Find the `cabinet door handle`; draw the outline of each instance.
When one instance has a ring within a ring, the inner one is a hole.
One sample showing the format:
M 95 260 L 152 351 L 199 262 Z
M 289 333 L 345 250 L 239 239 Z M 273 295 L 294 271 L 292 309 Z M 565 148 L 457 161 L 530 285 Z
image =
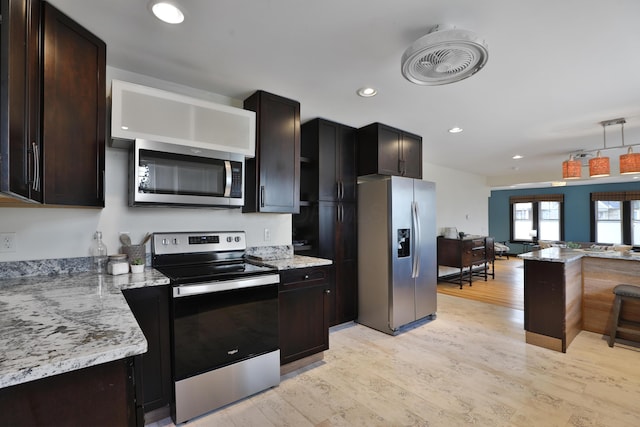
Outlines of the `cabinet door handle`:
M 34 191 L 38 191 L 40 186 L 40 181 L 39 183 L 40 178 L 39 169 L 39 153 L 38 146 L 35 142 L 32 142 L 32 147 L 34 169 L 34 174 L 33 183 L 32 187 Z
M 344 199 L 344 185 L 343 181 L 340 181 L 340 195 L 339 197 L 341 200 Z
M 331 290 L 330 289 L 326 289 L 324 292 L 326 293 L 324 294 L 330 294 L 331 292 Z
M 305 274 L 304 276 L 304 280 L 308 280 L 309 279 L 309 275 Z
M 263 207 L 265 206 L 265 187 L 263 186 L 261 186 L 260 191 L 260 206 Z

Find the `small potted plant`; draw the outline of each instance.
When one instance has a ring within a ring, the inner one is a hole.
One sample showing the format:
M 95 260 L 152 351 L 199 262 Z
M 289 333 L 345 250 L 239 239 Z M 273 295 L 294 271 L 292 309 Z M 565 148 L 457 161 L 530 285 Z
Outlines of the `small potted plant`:
M 134 273 L 142 273 L 144 270 L 145 265 L 144 260 L 140 258 L 136 258 L 130 262 L 131 272 Z

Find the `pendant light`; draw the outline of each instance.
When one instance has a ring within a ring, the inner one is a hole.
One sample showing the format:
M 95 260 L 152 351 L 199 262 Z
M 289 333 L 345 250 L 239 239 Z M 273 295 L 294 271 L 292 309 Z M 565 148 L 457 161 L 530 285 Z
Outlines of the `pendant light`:
M 620 174 L 624 175 L 629 174 L 633 174 L 640 173 L 640 153 L 634 153 L 631 146 L 628 149 L 627 154 L 620 155 L 619 160 Z M 622 144 L 624 147 L 624 122 L 622 122 Z
M 580 160 L 575 160 L 573 155 L 570 155 L 569 159 L 562 163 L 562 175 L 563 179 L 581 179 L 581 169 L 582 165 Z
M 603 129 L 603 140 L 604 144 L 602 150 L 597 148 L 596 157 L 589 160 L 589 176 L 593 178 L 610 176 L 610 158 L 601 155 L 601 151 L 616 149 L 627 149 L 627 153 L 619 156 L 619 169 L 621 175 L 634 174 L 640 174 L 640 153 L 633 153 L 633 147 L 640 144 L 625 145 L 624 134 L 624 125 L 627 121 L 623 118 L 619 118 L 600 122 Z M 581 162 L 575 159 L 572 153 L 567 161 L 562 162 L 562 173 L 563 179 L 577 179 L 581 178 Z M 612 125 L 621 125 L 621 145 L 607 147 L 606 134 L 606 127 Z M 595 149 L 589 152 L 596 151 Z
M 640 153 L 634 153 L 631 146 L 630 148 L 629 146 L 627 154 L 620 155 L 620 174 L 633 174 L 640 173 Z
M 589 160 L 589 173 L 590 177 L 605 177 L 610 175 L 610 163 L 608 157 L 602 157 L 599 150 L 598 150 L 595 158 Z M 604 149 L 606 149 L 606 133 L 605 126 L 609 123 L 605 122 L 602 122 L 603 131 Z
M 610 162 L 608 157 L 601 157 L 599 149 L 596 156 L 596 157 L 589 160 L 589 173 L 591 178 L 600 177 L 605 177 L 610 175 Z

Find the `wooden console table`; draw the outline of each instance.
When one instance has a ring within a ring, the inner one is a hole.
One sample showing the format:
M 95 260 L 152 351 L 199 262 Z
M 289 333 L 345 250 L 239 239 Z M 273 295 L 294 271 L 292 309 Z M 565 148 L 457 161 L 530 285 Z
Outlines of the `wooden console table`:
M 494 238 L 485 236 L 468 236 L 461 239 L 451 239 L 440 236 L 437 239 L 437 251 L 438 265 L 459 268 L 459 273 L 452 279 L 440 279 L 459 284 L 461 290 L 464 282 L 468 280 L 469 285 L 471 286 L 473 276 L 480 276 L 487 280 L 488 275 L 494 276 L 493 268 L 489 273 L 489 264 L 493 265 L 493 261 L 495 257 L 494 242 Z M 474 270 L 478 265 L 481 269 Z

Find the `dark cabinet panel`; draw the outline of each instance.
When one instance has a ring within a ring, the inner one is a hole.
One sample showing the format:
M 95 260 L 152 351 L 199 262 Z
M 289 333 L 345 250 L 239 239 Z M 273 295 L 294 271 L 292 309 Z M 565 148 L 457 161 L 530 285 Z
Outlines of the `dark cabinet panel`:
M 301 182 L 302 193 L 315 196 L 309 205 L 301 208 L 301 214 L 293 216 L 294 240 L 303 240 L 309 243 L 304 252 L 298 249 L 297 252 L 333 260 L 335 270 L 335 292 L 332 298 L 331 325 L 356 319 L 357 297 L 357 282 L 356 269 L 348 267 L 357 264 L 356 209 L 357 173 L 357 129 L 324 119 L 314 119 L 302 125 L 302 154 L 308 161 L 311 179 Z
M 403 176 L 420 179 L 422 178 L 422 137 L 379 123 L 373 123 L 358 130 L 358 176 L 374 174 Z
M 1 116 L 3 131 L 0 137 L 0 152 L 3 161 L 0 170 L 0 191 L 22 199 L 53 205 L 104 206 L 104 174 L 106 102 L 105 90 L 106 46 L 102 41 L 49 4 L 36 0 L 10 0 L 2 3 L 3 13 L 1 48 L 2 63 Z
M 300 104 L 295 101 L 262 91 L 258 91 L 244 101 L 244 108 L 256 112 L 256 156 L 246 160 L 245 187 L 245 205 L 242 212 L 299 213 L 300 192 Z
M 403 132 L 402 137 L 402 162 L 404 169 L 404 176 L 422 179 L 422 138 L 418 136 Z
M 332 276 L 333 270 L 331 266 L 306 268 L 289 270 L 281 272 L 281 282 L 279 290 L 279 335 L 281 358 L 281 364 L 285 364 L 329 349 L 329 339 L 328 334 L 329 322 L 330 298 L 333 289 Z
M 48 204 L 91 206 L 104 206 L 103 183 L 104 170 L 106 99 L 105 94 L 106 46 L 102 41 L 47 3 L 44 3 L 43 24 L 43 101 L 42 126 L 44 202 Z
M 76 426 L 143 426 L 143 421 L 137 415 L 136 408 L 133 363 L 130 358 L 101 364 L 1 389 L 0 394 L 0 410 L 2 414 L 2 425 L 13 426 L 59 425 Z
M 308 145 L 311 139 L 316 139 L 317 148 L 309 156 L 317 163 L 318 185 L 318 200 L 338 200 L 340 193 L 340 167 L 337 161 L 339 154 L 338 149 L 340 137 L 340 126 L 333 123 L 317 119 L 302 125 L 302 145 Z
M 316 119 L 304 124 L 302 129 L 303 145 L 317 145 L 317 149 L 308 155 L 318 163 L 318 199 L 328 201 L 332 200 L 349 201 L 356 201 L 357 159 L 356 155 L 357 143 L 357 132 L 355 128 L 322 119 Z
M 524 325 L 525 330 L 539 334 L 563 340 L 565 331 L 565 263 L 555 262 L 531 261 L 527 260 L 524 264 L 524 278 L 525 282 L 524 303 L 525 310 Z
M 40 1 L 11 0 L 2 2 L 2 20 L 0 40 L 0 71 L 2 83 L 0 87 L 0 120 L 2 124 L 0 138 L 0 191 L 13 196 L 38 202 L 42 202 L 41 180 L 38 179 L 42 171 L 40 164 L 42 150 L 39 133 L 40 80 L 39 75 L 39 29 Z
M 378 126 L 377 131 L 377 140 L 378 162 L 376 173 L 387 175 L 401 175 L 401 164 L 400 166 L 401 154 L 402 140 L 400 131 L 386 126 Z M 362 139 L 363 143 L 367 143 L 367 150 L 375 151 L 376 148 L 372 141 Z
M 169 311 L 169 289 L 167 285 L 125 290 L 124 295 L 135 317 L 147 340 L 149 350 L 141 356 L 141 366 L 136 366 L 141 373 L 144 400 L 143 404 L 145 413 L 169 404 L 172 392 L 170 350 Z
M 336 290 L 333 299 L 335 305 L 332 318 L 331 325 L 338 324 L 353 320 L 357 317 L 357 216 L 356 203 L 318 202 L 318 226 L 320 230 L 319 234 L 318 257 L 332 259 L 334 263 Z

